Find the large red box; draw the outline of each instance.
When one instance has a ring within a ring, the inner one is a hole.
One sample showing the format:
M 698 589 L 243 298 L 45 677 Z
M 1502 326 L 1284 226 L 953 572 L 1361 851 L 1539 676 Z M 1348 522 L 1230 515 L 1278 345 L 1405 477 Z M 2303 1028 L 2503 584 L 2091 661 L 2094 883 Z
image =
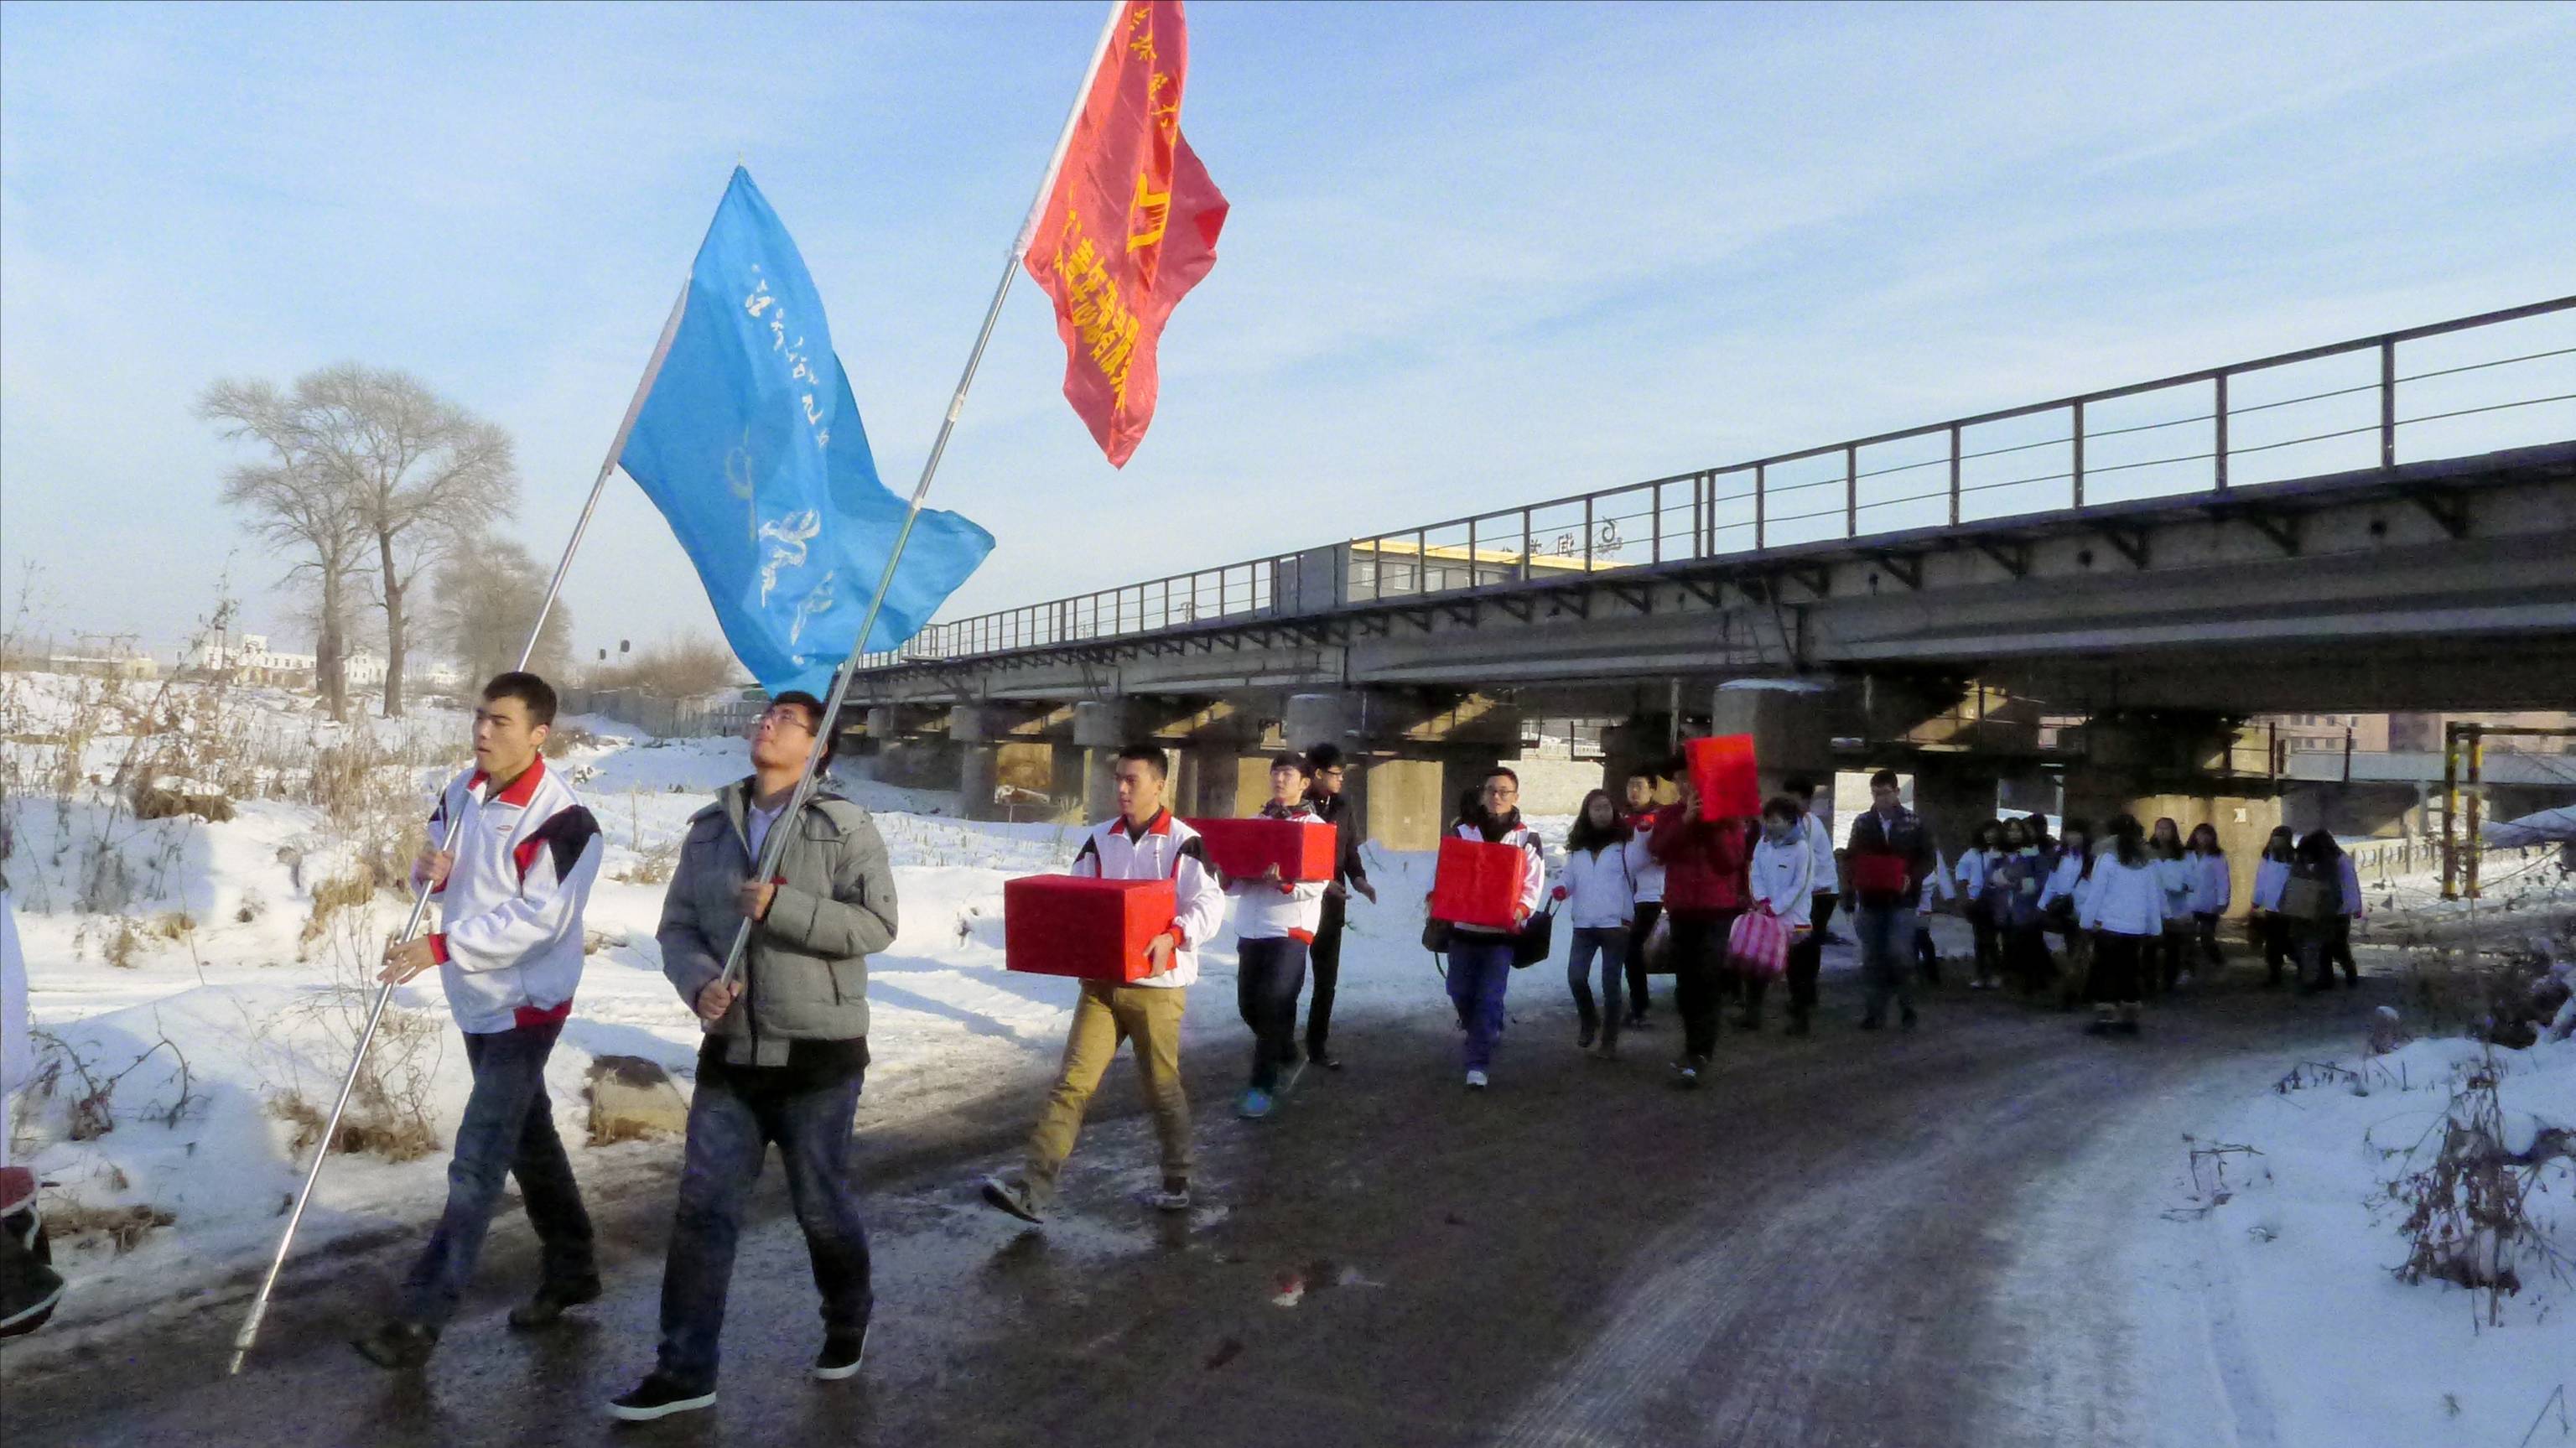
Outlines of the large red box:
M 1700 795 L 1702 819 L 1759 818 L 1762 808 L 1751 735 L 1727 735 L 1686 740 L 1684 748 L 1691 780 Z
M 1193 819 L 1184 821 L 1200 834 L 1206 860 L 1229 876 L 1242 879 L 1260 878 L 1271 865 L 1277 865 L 1282 879 L 1291 882 L 1330 881 L 1334 872 L 1337 831 L 1329 824 L 1259 818 Z
M 1520 846 L 1469 840 L 1452 836 L 1441 840 L 1436 860 L 1434 885 L 1428 915 L 1454 924 L 1504 929 L 1515 928 L 1530 853 Z
M 1013 879 L 1004 884 L 1006 966 L 1011 971 L 1076 977 L 1124 984 L 1143 978 L 1150 968 L 1146 953 L 1151 941 L 1174 925 L 1177 907 L 1174 886 L 1168 879 L 1129 880 L 1050 875 Z

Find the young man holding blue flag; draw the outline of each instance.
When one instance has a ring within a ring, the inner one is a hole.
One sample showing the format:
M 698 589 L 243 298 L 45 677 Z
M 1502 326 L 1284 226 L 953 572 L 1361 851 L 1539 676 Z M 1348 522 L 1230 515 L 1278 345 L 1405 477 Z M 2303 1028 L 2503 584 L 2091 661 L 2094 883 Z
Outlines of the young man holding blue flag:
M 822 1298 L 825 1342 L 810 1371 L 820 1381 L 847 1379 L 861 1368 L 873 1302 L 867 1237 L 847 1170 L 855 1113 L 869 1060 L 866 958 L 892 944 L 897 928 L 896 895 L 884 845 L 865 809 L 818 787 L 792 821 L 783 815 L 824 722 L 822 701 L 793 691 L 779 695 L 752 728 L 752 776 L 728 786 L 690 821 L 657 933 L 665 975 L 706 1026 L 662 1291 L 660 1348 L 654 1372 L 609 1407 L 621 1421 L 646 1421 L 713 1405 L 720 1332 L 745 1203 L 770 1145 L 776 1144 Z M 746 919 L 755 927 L 739 980 L 723 978 L 725 952 Z M 770 881 L 751 877 L 767 838 L 780 830 L 786 842 Z

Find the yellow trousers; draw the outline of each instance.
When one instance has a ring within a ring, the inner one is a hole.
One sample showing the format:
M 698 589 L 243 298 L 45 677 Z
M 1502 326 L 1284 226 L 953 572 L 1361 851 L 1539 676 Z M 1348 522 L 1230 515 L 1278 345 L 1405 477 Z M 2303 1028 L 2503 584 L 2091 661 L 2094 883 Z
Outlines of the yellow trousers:
M 1163 1176 L 1185 1180 L 1192 1170 L 1189 1110 L 1179 1070 L 1179 1044 L 1186 990 L 1085 981 L 1076 1005 L 1058 1079 L 1030 1136 L 1025 1179 L 1033 1199 L 1042 1204 L 1054 1200 L 1060 1168 L 1075 1144 L 1086 1109 L 1120 1044 L 1131 1041 L 1161 1147 Z

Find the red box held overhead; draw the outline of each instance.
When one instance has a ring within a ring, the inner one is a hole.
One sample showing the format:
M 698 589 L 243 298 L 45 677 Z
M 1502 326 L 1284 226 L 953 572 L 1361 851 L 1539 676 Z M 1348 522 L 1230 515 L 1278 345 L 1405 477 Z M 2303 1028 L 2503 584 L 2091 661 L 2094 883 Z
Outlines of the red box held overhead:
M 1428 915 L 1453 924 L 1505 929 L 1516 928 L 1526 870 L 1531 867 L 1531 853 L 1517 845 L 1489 843 L 1452 837 L 1442 839 L 1436 859 L 1434 884 Z
M 1052 875 L 1009 880 L 1004 888 L 1006 966 L 1010 971 L 1065 976 L 1123 984 L 1142 979 L 1149 970 L 1147 951 L 1153 939 L 1170 929 L 1176 919 L 1176 894 L 1170 879 L 1114 880 Z
M 1762 804 L 1756 773 L 1753 735 L 1743 734 L 1689 739 L 1683 744 L 1690 777 L 1700 796 L 1702 819 L 1759 818 Z
M 1223 818 L 1184 821 L 1199 832 L 1207 861 L 1231 877 L 1247 879 L 1259 878 L 1275 863 L 1284 882 L 1330 881 L 1334 870 L 1337 833 L 1333 826 L 1318 822 L 1262 818 Z

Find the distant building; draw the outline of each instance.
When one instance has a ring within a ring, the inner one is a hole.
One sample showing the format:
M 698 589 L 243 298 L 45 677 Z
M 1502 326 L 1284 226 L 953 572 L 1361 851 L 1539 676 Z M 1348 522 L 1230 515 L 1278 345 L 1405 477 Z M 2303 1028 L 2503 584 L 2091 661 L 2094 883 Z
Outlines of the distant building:
M 2473 722 L 2496 726 L 2561 729 L 2576 728 L 2576 711 L 2511 711 L 2494 713 L 2401 713 L 2388 716 L 2392 750 L 2434 752 L 2444 749 L 2447 724 Z M 2505 735 L 2485 740 L 2485 748 L 2491 751 L 2558 754 L 2576 753 L 2576 737 L 2520 737 Z
M 253 683 L 292 688 L 314 688 L 317 656 L 272 650 L 265 634 L 244 634 L 232 639 L 200 640 L 184 659 L 184 668 L 204 674 L 226 676 L 235 682 Z
M 68 654 L 53 654 L 48 659 L 48 666 L 56 672 L 86 674 L 133 680 L 150 680 L 158 677 L 160 666 L 156 660 L 143 654 L 84 655 Z

